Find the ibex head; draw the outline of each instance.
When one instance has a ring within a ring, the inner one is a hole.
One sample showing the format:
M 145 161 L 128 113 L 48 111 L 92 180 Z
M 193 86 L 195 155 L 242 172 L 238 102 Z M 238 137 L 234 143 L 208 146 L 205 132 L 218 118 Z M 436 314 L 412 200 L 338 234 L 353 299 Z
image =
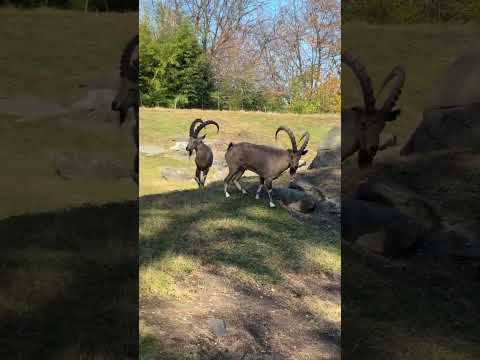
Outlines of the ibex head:
M 298 168 L 304 165 L 300 159 L 304 155 L 309 151 L 306 149 L 310 136 L 308 132 L 306 132 L 301 136 L 300 141 L 301 143 L 300 148 L 297 148 L 297 143 L 295 137 L 293 133 L 289 128 L 284 126 L 280 126 L 277 130 L 275 134 L 275 139 L 277 139 L 277 136 L 280 131 L 283 131 L 287 133 L 291 141 L 292 149 L 288 149 L 287 151 L 289 154 L 290 159 L 289 160 L 289 167 L 291 176 L 295 175 Z
M 138 54 L 138 47 L 139 37 L 137 35 L 129 41 L 122 53 L 120 64 L 120 72 L 121 82 L 116 96 L 111 105 L 112 110 L 120 112 L 120 125 L 124 123 L 127 112 L 130 107 L 137 107 L 139 103 L 138 82 L 139 69 Z
M 342 61 L 350 67 L 357 78 L 360 84 L 362 91 L 364 103 L 364 107 L 353 107 L 345 111 L 341 116 L 352 116 L 355 124 L 355 134 L 348 134 L 355 137 L 358 148 L 358 159 L 359 167 L 362 168 L 370 166 L 377 151 L 379 146 L 380 135 L 385 126 L 386 122 L 394 121 L 402 111 L 398 109 L 394 110 L 396 104 L 401 93 L 405 78 L 405 72 L 401 67 L 397 66 L 387 75 L 377 96 L 378 97 L 387 84 L 394 79 L 396 80 L 389 94 L 381 107 L 377 108 L 371 80 L 364 66 L 358 60 L 348 53 L 344 52 L 342 55 Z
M 191 157 L 193 151 L 197 149 L 198 145 L 205 139 L 206 135 L 200 136 L 199 138 L 199 134 L 202 129 L 211 124 L 217 126 L 217 134 L 219 131 L 219 125 L 215 121 L 211 120 L 204 121 L 200 119 L 195 119 L 192 123 L 190 127 L 189 136 L 189 141 L 186 150 Z M 200 124 L 197 126 L 195 125 Z

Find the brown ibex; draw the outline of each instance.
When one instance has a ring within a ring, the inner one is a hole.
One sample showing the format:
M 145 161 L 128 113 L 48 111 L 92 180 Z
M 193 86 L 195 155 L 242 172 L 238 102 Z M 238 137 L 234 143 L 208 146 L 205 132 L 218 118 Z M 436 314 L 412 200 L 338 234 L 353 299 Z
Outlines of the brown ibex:
M 138 77 L 139 73 L 138 52 L 138 48 L 139 38 L 137 33 L 127 44 L 122 53 L 120 63 L 120 85 L 116 96 L 111 105 L 112 111 L 118 111 L 120 115 L 119 122 L 122 127 L 129 109 L 132 108 L 135 116 L 135 123 L 132 130 L 132 134 L 136 148 L 136 152 L 134 160 L 134 170 L 132 176 L 133 180 L 138 184 L 139 164 L 139 108 L 139 98 Z
M 255 173 L 260 176 L 260 183 L 256 193 L 256 199 L 259 199 L 262 188 L 264 186 L 268 194 L 270 207 L 276 207 L 271 198 L 272 186 L 272 181 L 276 179 L 289 168 L 292 178 L 299 167 L 306 164 L 299 159 L 309 151 L 306 149 L 309 139 L 309 133 L 305 132 L 300 139 L 301 145 L 299 149 L 293 132 L 288 128 L 284 126 L 280 126 L 275 133 L 276 140 L 279 132 L 284 131 L 287 133 L 291 141 L 292 149 L 285 150 L 269 146 L 255 144 L 244 142 L 236 144 L 230 143 L 225 156 L 226 161 L 229 168 L 229 173 L 224 181 L 224 189 L 226 198 L 230 197 L 228 190 L 228 185 L 233 181 L 238 190 L 245 194 L 247 194 L 238 181 L 247 169 Z
M 204 188 L 205 184 L 205 180 L 209 171 L 209 170 L 213 163 L 213 153 L 209 146 L 204 143 L 205 135 L 199 137 L 200 131 L 210 124 L 217 126 L 217 134 L 219 131 L 219 125 L 215 121 L 211 120 L 204 121 L 200 119 L 195 119 L 190 126 L 189 137 L 189 141 L 186 150 L 191 157 L 193 151 L 197 152 L 195 158 L 196 167 L 195 180 L 200 188 Z M 201 178 L 203 173 L 203 179 Z
M 356 152 L 358 152 L 358 164 L 361 169 L 371 165 L 376 154 L 379 149 L 380 135 L 384 128 L 386 123 L 395 120 L 402 110 L 394 109 L 402 90 L 405 80 L 405 71 L 399 66 L 394 67 L 391 72 L 387 75 L 378 94 L 379 95 L 385 87 L 391 80 L 396 79 L 396 80 L 389 94 L 380 108 L 376 108 L 376 100 L 373 90 L 371 80 L 364 66 L 355 58 L 350 54 L 345 51 L 342 55 L 342 62 L 346 64 L 350 67 L 360 83 L 364 103 L 364 107 L 354 107 L 347 109 L 342 109 L 341 119 L 342 137 L 341 154 L 342 152 L 342 162 Z

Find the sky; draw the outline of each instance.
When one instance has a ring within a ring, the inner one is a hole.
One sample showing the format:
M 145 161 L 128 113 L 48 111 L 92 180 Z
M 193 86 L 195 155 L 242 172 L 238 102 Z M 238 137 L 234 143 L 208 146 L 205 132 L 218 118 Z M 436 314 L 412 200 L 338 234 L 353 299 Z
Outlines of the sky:
M 267 4 L 265 8 L 266 12 L 269 13 L 273 13 L 279 8 L 283 5 L 287 3 L 288 0 L 266 0 Z M 140 9 L 140 16 L 143 16 L 143 13 L 145 9 L 150 10 L 152 9 L 154 5 L 157 1 L 155 0 L 141 0 L 139 1 Z

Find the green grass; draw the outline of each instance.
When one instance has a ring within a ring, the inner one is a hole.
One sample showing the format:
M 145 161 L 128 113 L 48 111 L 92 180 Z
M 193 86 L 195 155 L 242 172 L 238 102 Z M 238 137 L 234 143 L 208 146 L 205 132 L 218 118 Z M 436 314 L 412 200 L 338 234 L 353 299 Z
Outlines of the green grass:
M 396 276 L 388 272 L 374 269 L 365 264 L 362 258 L 344 249 L 342 253 L 342 350 L 347 358 L 388 359 L 439 359 L 448 360 L 480 358 L 480 347 L 476 334 L 480 333 L 478 312 L 478 283 L 472 283 L 464 279 L 465 274 L 453 274 L 445 279 L 437 280 L 429 276 L 433 268 L 419 267 L 414 275 Z M 470 48 L 476 45 L 480 30 L 477 25 L 432 25 L 386 26 L 352 23 L 342 26 L 342 46 L 360 57 L 371 76 L 376 90 L 392 67 L 398 64 L 404 66 L 406 71 L 406 83 L 399 102 L 402 113 L 398 120 L 388 125 L 386 130 L 397 135 L 402 146 L 422 119 L 422 112 L 436 81 L 452 62 Z M 368 175 L 369 171 L 359 172 L 356 168 L 356 159 L 352 159 L 348 164 L 342 164 L 342 195 L 352 193 L 359 181 Z M 356 92 L 343 90 L 343 106 L 361 102 L 359 87 L 353 84 L 352 71 L 348 70 L 341 75 L 344 89 L 355 86 Z M 402 170 L 393 166 L 391 173 L 381 175 L 397 178 L 394 173 Z
M 133 13 L 117 14 L 99 14 L 47 9 L 33 10 L 23 10 L 1 7 L 0 11 L 3 46 L 8 49 L 0 58 L 0 71 L 2 75 L 1 97 L 27 96 L 67 106 L 85 96 L 88 89 L 78 86 L 88 83 L 106 71 L 116 71 L 122 48 L 136 26 L 138 15 Z M 0 138 L 3 150 L 0 155 L 0 160 L 3 164 L 0 218 L 23 214 L 78 206 L 87 203 L 101 203 L 130 199 L 135 192 L 135 185 L 128 181 L 118 181 L 92 180 L 86 182 L 82 180 L 64 181 L 55 174 L 52 161 L 52 153 L 64 151 L 101 152 L 121 161 L 130 162 L 133 155 L 133 149 L 128 138 L 116 131 L 96 135 L 91 129 L 65 125 L 59 117 L 19 123 L 14 116 L 0 114 Z M 69 119 L 82 123 L 89 114 L 75 114 Z

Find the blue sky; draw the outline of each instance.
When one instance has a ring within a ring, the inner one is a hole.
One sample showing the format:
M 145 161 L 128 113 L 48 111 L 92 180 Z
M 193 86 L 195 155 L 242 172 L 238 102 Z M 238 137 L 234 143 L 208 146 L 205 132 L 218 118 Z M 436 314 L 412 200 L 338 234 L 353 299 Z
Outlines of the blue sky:
M 267 4 L 265 8 L 267 12 L 273 12 L 284 4 L 289 0 L 266 0 Z M 152 10 L 152 1 L 154 4 L 158 1 L 154 0 L 140 0 L 139 2 L 140 12 L 140 16 L 144 15 L 143 14 L 144 9 Z

